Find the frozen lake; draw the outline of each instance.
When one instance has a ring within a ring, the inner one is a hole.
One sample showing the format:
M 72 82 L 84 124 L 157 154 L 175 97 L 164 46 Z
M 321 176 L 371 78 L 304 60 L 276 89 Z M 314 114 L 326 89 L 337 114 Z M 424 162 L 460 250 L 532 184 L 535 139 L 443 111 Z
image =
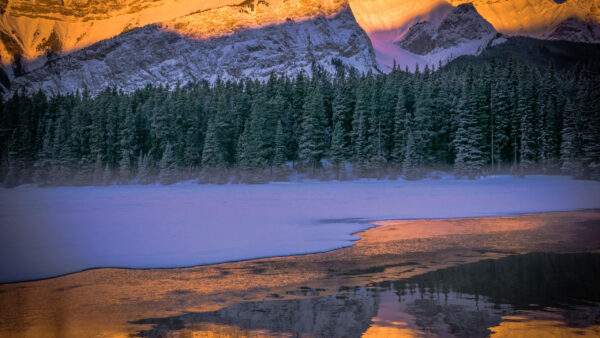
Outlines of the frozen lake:
M 64 187 L 56 188 L 21 187 L 14 189 L 0 189 L 0 282 L 5 282 L 50 277 L 94 267 L 128 267 L 139 268 L 188 266 L 269 256 L 296 254 L 323 251 L 351 245 L 352 234 L 369 226 L 368 221 L 394 219 L 495 216 L 531 212 L 558 211 L 600 207 L 600 182 L 579 181 L 557 176 L 532 176 L 522 179 L 506 176 L 492 176 L 477 181 L 457 180 L 447 177 L 439 180 L 276 183 L 261 185 L 211 185 L 185 184 L 162 186 Z

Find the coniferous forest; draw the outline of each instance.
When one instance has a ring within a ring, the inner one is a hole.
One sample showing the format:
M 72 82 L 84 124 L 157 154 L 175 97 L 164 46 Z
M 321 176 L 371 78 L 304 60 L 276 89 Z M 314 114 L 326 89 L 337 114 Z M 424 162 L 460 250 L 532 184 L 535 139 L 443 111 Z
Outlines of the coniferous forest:
M 0 180 L 8 187 L 29 183 L 44 185 L 86 185 L 170 183 L 196 178 L 203 182 L 262 182 L 281 179 L 296 172 L 324 179 L 344 179 L 360 177 L 394 177 L 401 175 L 408 179 L 418 179 L 434 168 L 473 178 L 493 173 L 527 174 L 532 173 L 561 173 L 583 178 L 600 179 L 600 77 L 596 67 L 580 65 L 558 70 L 552 65 L 541 68 L 511 59 L 478 65 L 448 66 L 435 70 L 426 68 L 413 74 L 396 68 L 389 74 L 359 74 L 338 64 L 335 75 L 313 66 L 312 74 L 302 74 L 292 78 L 272 76 L 268 81 L 198 82 L 175 88 L 149 87 L 128 94 L 109 88 L 93 97 L 86 92 L 49 96 L 41 92 L 32 95 L 16 94 L 3 99 L 0 108 Z

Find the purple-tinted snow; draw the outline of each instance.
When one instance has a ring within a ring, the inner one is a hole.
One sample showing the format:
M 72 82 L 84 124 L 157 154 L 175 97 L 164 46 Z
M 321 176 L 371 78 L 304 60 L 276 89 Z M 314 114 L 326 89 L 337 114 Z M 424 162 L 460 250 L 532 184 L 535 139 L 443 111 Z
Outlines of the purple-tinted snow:
M 490 216 L 532 212 L 568 210 L 587 208 L 600 208 L 600 182 L 570 180 L 566 177 L 532 176 L 522 179 L 505 176 L 495 176 L 475 181 L 449 179 L 412 181 L 303 182 L 260 185 L 210 185 L 182 184 L 171 186 L 66 187 L 54 188 L 21 187 L 9 190 L 0 189 L 0 282 L 49 277 L 93 267 L 177 267 L 269 256 L 316 252 L 351 245 L 352 233 L 370 226 L 363 221 L 391 219 Z

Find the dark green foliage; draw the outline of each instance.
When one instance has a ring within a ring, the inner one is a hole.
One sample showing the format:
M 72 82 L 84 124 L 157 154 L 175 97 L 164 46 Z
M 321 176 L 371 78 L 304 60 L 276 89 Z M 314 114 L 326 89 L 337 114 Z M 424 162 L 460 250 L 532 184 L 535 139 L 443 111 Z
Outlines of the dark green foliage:
M 509 58 L 506 62 L 491 62 L 460 68 L 456 63 L 433 72 L 428 68 L 414 74 L 394 69 L 389 75 L 359 74 L 340 65 L 335 74 L 328 74 L 318 67 L 313 68 L 311 76 L 302 75 L 292 78 L 271 76 L 268 81 L 202 82 L 175 88 L 149 87 L 128 94 L 109 88 L 92 98 L 85 92 L 47 97 L 42 91 L 29 96 L 17 93 L 0 101 L 0 179 L 7 187 L 30 182 L 45 185 L 78 185 L 173 183 L 177 180 L 218 175 L 224 183 L 232 172 L 252 172 L 253 181 L 262 182 L 261 175 L 284 177 L 286 161 L 292 161 L 295 169 L 313 174 L 324 164 L 332 164 L 334 171 L 323 170 L 340 178 L 348 162 L 359 176 L 402 172 L 409 179 L 419 178 L 426 168 L 454 168 L 457 174 L 475 177 L 494 171 L 526 174 L 538 171 L 549 173 L 561 172 L 587 178 L 600 178 L 600 77 L 595 63 L 574 66 L 567 72 L 561 67 L 536 68 Z
M 486 163 L 485 156 L 481 146 L 483 142 L 484 136 L 479 122 L 480 120 L 476 97 L 474 93 L 477 89 L 466 80 L 459 103 L 458 112 L 458 128 L 455 133 L 453 143 L 456 150 L 456 157 L 454 165 L 455 173 L 459 175 L 466 175 L 470 178 L 481 176 L 483 168 Z
M 414 179 L 418 178 L 419 163 L 420 161 L 419 155 L 416 150 L 416 145 L 414 139 L 414 134 L 410 128 L 407 132 L 407 139 L 404 154 L 404 158 L 402 164 L 402 174 L 408 179 Z
M 286 146 L 285 148 L 286 139 L 284 133 L 282 124 L 280 120 L 278 120 L 276 132 L 275 137 L 275 145 L 273 161 L 273 166 L 279 168 L 284 167 L 286 160 Z
M 302 126 L 302 134 L 299 141 L 299 154 L 298 158 L 313 171 L 319 166 L 321 159 L 325 156 L 328 142 L 328 136 L 326 131 L 327 123 L 325 115 L 325 110 L 323 104 L 323 98 L 319 90 L 312 88 L 308 92 L 304 108 Z
M 163 156 L 160 163 L 160 168 L 159 179 L 160 183 L 166 185 L 175 183 L 179 179 L 178 174 L 175 154 L 173 149 L 171 145 L 168 143 L 163 153 Z

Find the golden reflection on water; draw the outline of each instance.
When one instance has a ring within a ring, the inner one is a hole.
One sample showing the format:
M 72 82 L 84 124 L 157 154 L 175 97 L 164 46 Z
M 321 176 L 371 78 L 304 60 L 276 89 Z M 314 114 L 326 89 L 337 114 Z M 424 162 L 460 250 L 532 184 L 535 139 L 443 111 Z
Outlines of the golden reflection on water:
M 574 212 L 527 215 L 516 217 L 500 217 L 461 219 L 377 222 L 381 226 L 356 234 L 361 237 L 355 246 L 324 253 L 287 257 L 280 257 L 179 269 L 141 270 L 115 269 L 96 269 L 47 280 L 0 285 L 0 337 L 125 337 L 150 328 L 150 324 L 135 324 L 139 319 L 177 316 L 183 313 L 214 311 L 241 303 L 335 295 L 340 287 L 357 287 L 376 282 L 406 278 L 441 268 L 492 258 L 535 251 L 557 252 L 598 251 L 598 238 L 587 234 L 582 222 L 600 222 L 600 211 L 580 211 Z M 383 318 L 381 310 L 366 331 L 366 336 L 420 336 L 424 334 L 409 318 Z M 181 335 L 195 337 L 226 336 L 273 336 L 272 331 L 248 330 L 223 324 L 190 323 Z M 493 329 L 497 335 L 526 325 L 509 318 Z M 321 290 L 315 294 L 301 295 L 288 291 L 306 288 Z M 584 332 L 597 333 L 597 326 Z
M 540 312 L 523 312 L 512 316 L 504 316 L 500 325 L 489 329 L 492 331 L 491 337 L 499 338 L 508 337 L 538 337 L 543 338 L 552 337 L 556 338 L 565 337 L 600 337 L 600 325 L 594 325 L 587 327 L 570 327 L 566 325 L 565 321 L 557 316 L 550 313 Z
M 265 330 L 252 330 L 244 329 L 234 326 L 211 323 L 196 323 L 183 330 L 171 332 L 166 337 L 204 338 L 229 338 L 250 337 L 257 338 L 280 337 L 293 337 L 293 334 L 283 333 L 276 333 Z
M 398 337 L 418 337 L 424 334 L 409 328 L 405 328 L 401 325 L 393 326 L 382 326 L 372 325 L 363 335 L 363 337 L 370 338 Z

